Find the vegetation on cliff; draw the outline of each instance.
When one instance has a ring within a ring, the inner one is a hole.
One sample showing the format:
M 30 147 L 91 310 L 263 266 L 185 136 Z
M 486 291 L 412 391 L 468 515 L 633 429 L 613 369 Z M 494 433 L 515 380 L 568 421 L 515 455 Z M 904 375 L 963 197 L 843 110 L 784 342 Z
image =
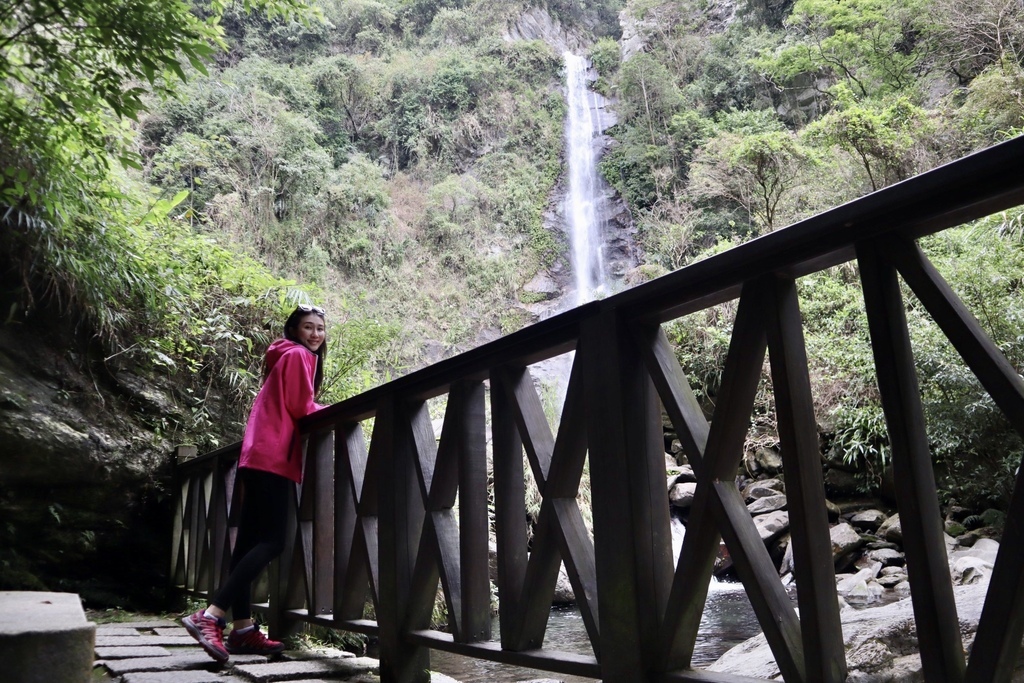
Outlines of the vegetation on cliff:
M 966 6 L 951 0 L 882 0 L 710 3 L 633 0 L 626 7 L 632 47 L 623 60 L 608 39 L 596 42 L 591 52 L 603 90 L 619 98 L 615 148 L 604 158 L 603 173 L 628 198 L 638 224 L 646 261 L 639 275 L 649 278 L 1024 132 L 1024 7 L 1015 0 L 986 0 Z M 887 437 L 879 403 L 856 267 L 852 263 L 799 281 L 815 393 L 828 465 L 858 472 L 863 490 L 876 491 L 888 460 Z M 1019 438 L 908 291 L 907 298 L 936 469 L 945 500 L 980 505 L 1004 503 L 1024 449 Z M 1024 242 L 1019 209 L 927 240 L 923 247 L 1016 367 L 1024 368 L 1021 285 L 1024 281 Z M 685 368 L 710 409 L 714 401 L 734 306 L 726 305 L 667 325 Z M 769 392 L 762 391 L 749 437 L 752 446 L 777 446 Z
M 630 280 L 648 279 L 1012 136 L 1024 128 L 1024 13 L 1019 0 L 844 0 L 627 0 L 520 0 L 247 0 L 243 3 L 70 0 L 0 0 L 0 275 L 7 323 L 66 313 L 101 363 L 117 358 L 176 378 L 186 407 L 164 433 L 208 446 L 235 436 L 258 379 L 259 348 L 276 333 L 283 309 L 303 299 L 325 303 L 333 325 L 326 402 L 528 324 L 524 284 L 565 257 L 561 237 L 543 222 L 562 173 L 564 106 L 559 52 L 543 40 L 509 40 L 509 31 L 527 11 L 545 10 L 556 33 L 583 42 L 618 117 L 601 171 L 627 202 L 638 229 L 642 263 Z M 867 491 L 879 485 L 888 456 L 855 267 L 848 264 L 799 282 L 815 389 L 830 465 L 855 470 Z M 1000 504 L 1024 446 L 920 309 L 908 298 L 933 447 L 945 499 Z M 925 248 L 1017 368 L 1024 368 L 1024 231 L 1019 210 L 928 239 Z M 725 305 L 666 325 L 682 363 L 709 410 L 713 404 L 734 309 Z M 766 390 L 756 409 L 749 442 L 774 446 L 773 410 Z M 224 398 L 229 414 L 211 413 L 213 396 Z

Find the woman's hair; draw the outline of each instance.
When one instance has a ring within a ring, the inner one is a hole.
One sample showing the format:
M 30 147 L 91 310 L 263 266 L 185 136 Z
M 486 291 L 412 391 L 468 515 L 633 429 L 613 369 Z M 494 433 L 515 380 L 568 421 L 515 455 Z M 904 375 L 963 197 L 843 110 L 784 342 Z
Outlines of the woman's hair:
M 284 337 L 289 340 L 298 343 L 297 331 L 301 321 L 307 315 L 314 314 L 323 319 L 326 317 L 322 308 L 313 306 L 301 305 L 294 310 L 284 323 Z M 327 348 L 326 334 L 324 341 L 314 353 L 318 357 L 314 379 L 314 395 L 318 394 L 323 381 L 324 367 Z

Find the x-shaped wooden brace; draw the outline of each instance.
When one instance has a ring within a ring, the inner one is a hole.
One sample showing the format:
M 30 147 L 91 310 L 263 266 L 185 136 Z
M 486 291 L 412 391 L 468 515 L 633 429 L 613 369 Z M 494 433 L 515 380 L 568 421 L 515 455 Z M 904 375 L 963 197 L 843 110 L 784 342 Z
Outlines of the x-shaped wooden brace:
M 361 425 L 357 422 L 337 426 L 335 433 L 335 461 L 338 465 L 334 477 L 335 517 L 333 617 L 335 621 L 358 621 L 362 619 L 368 589 L 375 608 L 378 604 L 379 573 L 378 568 L 378 487 L 376 461 L 378 456 L 372 442 L 369 454 L 366 449 Z
M 514 616 L 503 620 L 503 648 L 517 651 L 541 648 L 560 564 L 564 560 L 589 637 L 597 655 L 598 631 L 598 615 L 594 550 L 576 499 L 587 451 L 585 412 L 581 364 L 574 362 L 567 389 L 557 439 L 553 437 L 529 372 L 526 368 L 502 368 L 494 371 L 492 391 L 504 393 L 502 404 L 511 411 L 543 500 L 531 553 L 523 574 L 520 595 L 502 596 L 502 611 L 508 605 Z
M 429 620 L 439 579 L 445 595 L 452 635 L 456 643 L 490 639 L 490 589 L 487 568 L 488 539 L 486 445 L 483 384 L 479 382 L 458 382 L 451 387 L 439 445 L 435 440 L 431 419 L 425 401 L 410 409 L 410 424 L 418 465 L 417 469 L 422 499 L 426 502 L 426 513 L 411 583 L 407 630 L 422 629 Z M 458 494 L 460 504 L 458 519 L 454 508 Z
M 793 282 L 768 276 L 743 287 L 716 409 L 709 427 L 660 327 L 648 328 L 638 333 L 648 369 L 699 480 L 663 623 L 663 668 L 670 669 L 689 667 L 720 537 L 724 538 L 780 670 L 787 681 L 843 681 L 845 665 L 815 429 L 800 318 Z M 779 420 L 781 449 L 786 473 L 795 568 L 799 589 L 803 629 L 734 481 L 767 347 L 771 345 L 772 371 Z
M 922 412 L 911 361 L 905 373 L 889 370 L 889 381 L 881 383 L 883 407 L 904 402 L 894 417 L 893 454 L 901 511 L 905 535 L 909 525 L 913 532 L 906 549 L 925 674 L 939 680 L 964 680 L 972 683 L 1009 681 L 1024 629 L 1024 470 L 1019 469 L 1003 535 L 966 672 L 952 591 L 948 579 L 940 529 L 927 528 L 938 521 L 933 485 L 920 485 L 916 471 L 931 477 L 931 460 L 922 418 L 919 425 L 905 414 Z M 909 355 L 909 337 L 896 275 L 897 270 L 1018 433 L 1024 436 L 1024 380 L 913 241 L 890 239 L 880 244 L 865 243 L 857 246 L 869 319 L 873 324 L 872 336 L 884 340 L 876 346 L 876 364 L 883 373 L 883 363 L 891 368 L 901 356 Z M 933 514 L 918 516 L 903 514 L 903 508 L 930 510 Z M 920 456 L 896 460 L 900 450 Z M 922 541 L 927 538 L 936 538 L 931 544 Z

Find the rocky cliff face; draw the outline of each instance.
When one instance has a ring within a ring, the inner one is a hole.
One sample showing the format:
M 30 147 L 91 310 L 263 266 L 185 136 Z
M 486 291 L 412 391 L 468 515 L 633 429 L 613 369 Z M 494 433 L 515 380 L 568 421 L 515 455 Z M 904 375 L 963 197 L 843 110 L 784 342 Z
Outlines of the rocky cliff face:
M 156 606 L 163 598 L 170 515 L 168 507 L 171 443 L 160 431 L 179 410 L 168 385 L 160 387 L 158 378 L 136 375 L 128 366 L 90 359 L 88 345 L 60 330 L 61 317 L 40 315 L 22 324 L 10 323 L 0 327 L 0 584 L 0 589 L 45 589 L 80 593 L 90 606 Z

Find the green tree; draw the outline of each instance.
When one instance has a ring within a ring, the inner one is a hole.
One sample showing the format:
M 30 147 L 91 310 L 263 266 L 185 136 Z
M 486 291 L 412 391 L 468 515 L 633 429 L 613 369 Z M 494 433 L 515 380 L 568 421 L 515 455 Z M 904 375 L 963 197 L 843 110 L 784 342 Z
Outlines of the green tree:
M 966 91 L 962 106 L 952 114 L 955 125 L 965 140 L 963 154 L 989 145 L 993 142 L 1019 135 L 1024 131 L 1024 66 L 1017 64 L 996 65 L 992 64 L 972 80 Z
M 203 71 L 203 62 L 225 45 L 219 21 L 227 6 L 218 0 L 208 5 L 206 19 L 192 13 L 189 3 L 158 0 L 122 1 L 90 1 L 33 0 L 0 3 L 0 201 L 0 215 L 5 229 L 0 233 L 1 273 L 6 278 L 17 277 L 30 304 L 39 295 L 51 297 L 108 340 L 124 325 L 133 304 L 146 306 L 146 278 L 131 250 L 132 221 L 145 214 L 150 200 L 120 174 L 118 164 L 138 165 L 127 123 L 139 117 L 149 90 L 165 96 L 174 94 L 190 68 Z M 307 5 L 301 0 L 245 0 L 245 9 L 260 9 L 275 16 L 294 16 Z
M 618 91 L 622 101 L 620 109 L 623 120 L 647 131 L 651 144 L 658 144 L 658 140 L 666 134 L 673 114 L 678 110 L 682 103 L 678 89 L 670 73 L 656 57 L 642 52 L 626 62 L 621 68 L 618 83 Z
M 775 228 L 781 201 L 799 182 L 803 165 L 809 162 L 809 154 L 801 146 L 794 134 L 782 130 L 742 136 L 731 133 L 722 133 L 708 144 L 694 160 L 691 175 L 691 189 L 697 197 L 715 198 L 721 197 L 736 203 L 743 208 L 760 231 L 768 232 Z
M 339 146 L 349 142 L 358 144 L 365 141 L 366 129 L 373 121 L 381 105 L 378 88 L 372 71 L 363 59 L 343 55 L 337 55 L 317 62 L 312 69 L 311 80 L 320 98 L 318 110 L 322 124 L 329 137 Z
M 590 49 L 590 58 L 593 66 L 597 71 L 600 77 L 606 78 L 613 74 L 620 66 L 620 48 L 618 42 L 608 38 L 600 38 Z
M 887 104 L 868 103 L 853 104 L 850 98 L 844 98 L 847 103 L 805 128 L 805 134 L 809 140 L 836 146 L 854 156 L 866 173 L 872 191 L 906 178 L 915 172 L 912 153 L 916 147 L 919 139 L 927 134 L 930 124 L 926 113 L 903 97 L 899 97 Z
M 757 62 L 767 75 L 784 85 L 804 75 L 825 76 L 833 82 L 844 82 L 862 98 L 912 88 L 922 63 L 922 54 L 918 39 L 927 15 L 927 1 L 920 0 L 797 0 L 786 24 L 791 32 L 790 40 L 772 53 L 763 53 Z
M 800 183 L 805 169 L 814 159 L 795 134 L 785 129 L 770 110 L 731 112 L 720 117 L 715 135 L 695 153 L 690 169 L 690 191 L 696 198 L 713 201 L 724 200 L 746 211 L 752 225 L 759 231 L 770 231 L 776 227 L 780 204 Z
M 131 165 L 138 163 L 119 127 L 118 120 L 134 120 L 143 109 L 147 88 L 165 94 L 173 92 L 176 84 L 185 81 L 187 65 L 204 72 L 204 61 L 225 45 L 218 21 L 227 6 L 222 0 L 211 2 L 205 20 L 191 11 L 191 4 L 177 0 L 6 0 L 0 4 L 0 132 L 0 165 L 5 170 L 0 190 L 0 202 L 29 216 L 52 221 L 67 217 L 67 208 L 90 190 L 88 184 L 98 165 L 105 166 L 109 155 Z M 244 0 L 245 10 L 260 9 L 274 16 L 290 16 L 307 7 L 304 0 Z
M 1006 68 L 1019 67 L 1024 60 L 1024 11 L 1019 0 L 933 0 L 931 13 L 932 21 L 931 35 L 936 51 L 948 58 L 948 67 L 964 86 L 989 66 L 996 65 Z

